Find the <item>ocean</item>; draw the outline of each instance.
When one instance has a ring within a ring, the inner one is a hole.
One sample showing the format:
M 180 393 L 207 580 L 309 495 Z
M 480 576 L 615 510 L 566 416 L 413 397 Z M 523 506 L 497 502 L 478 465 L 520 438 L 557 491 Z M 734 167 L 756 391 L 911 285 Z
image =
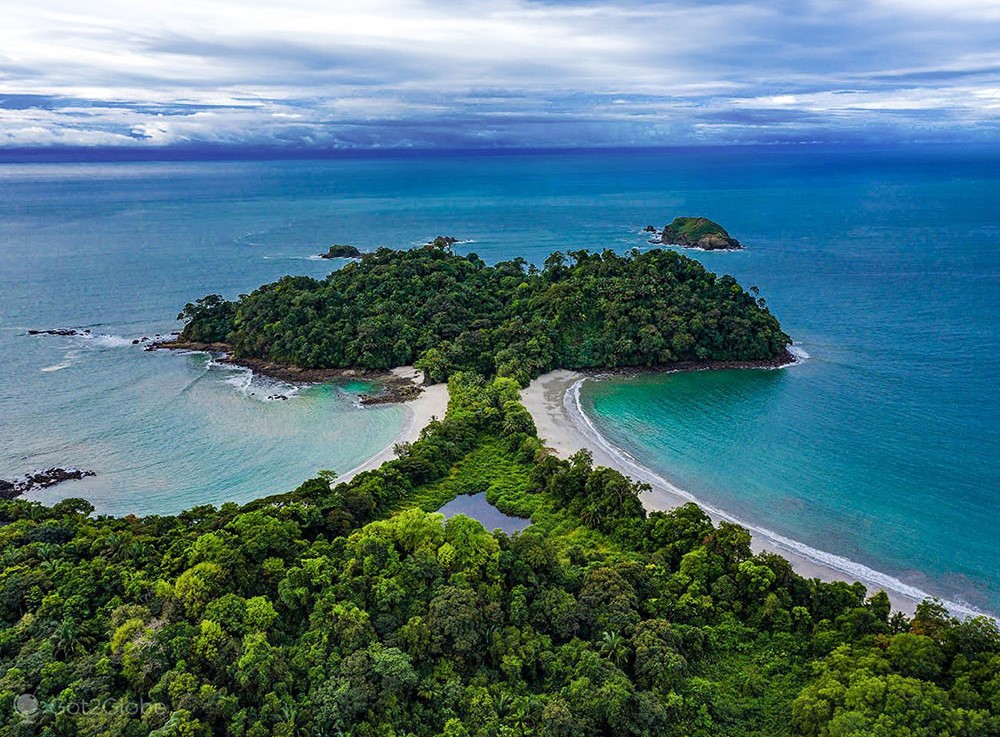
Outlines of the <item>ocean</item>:
M 1000 149 L 987 147 L 826 148 L 803 146 L 663 150 L 400 153 L 307 160 L 36 163 L 0 163 L 0 478 L 55 464 L 93 468 L 99 475 L 31 494 L 42 502 L 83 495 L 105 513 L 171 513 L 197 504 L 241 501 L 290 489 L 322 467 L 345 472 L 390 443 L 404 420 L 399 406 L 358 407 L 359 385 L 287 387 L 220 366 L 203 354 L 147 353 L 130 341 L 179 328 L 173 318 L 185 302 L 211 292 L 233 297 L 286 273 L 321 276 L 337 265 L 314 258 L 331 243 L 408 248 L 444 234 L 469 241 L 455 247 L 493 262 L 518 256 L 539 264 L 551 250 L 649 248 L 642 226 L 661 226 L 677 215 L 705 215 L 723 224 L 748 247 L 742 252 L 688 254 L 759 289 L 805 359 L 789 369 L 658 375 L 584 382 L 579 402 L 599 431 L 626 453 L 698 498 L 749 523 L 885 573 L 945 599 L 1000 613 L 1000 250 Z M 94 337 L 28 336 L 27 329 L 90 328 Z

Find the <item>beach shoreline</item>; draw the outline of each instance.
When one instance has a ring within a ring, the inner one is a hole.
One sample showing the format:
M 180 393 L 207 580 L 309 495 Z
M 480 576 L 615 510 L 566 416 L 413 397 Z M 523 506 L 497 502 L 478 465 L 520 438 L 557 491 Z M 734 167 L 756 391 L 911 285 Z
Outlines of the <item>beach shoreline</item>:
M 398 444 L 414 442 L 419 438 L 421 432 L 433 418 L 443 419 L 448 406 L 448 392 L 446 382 L 422 387 L 421 391 L 412 399 L 398 401 L 405 414 L 403 425 L 391 443 L 366 461 L 343 474 L 338 475 L 336 483 L 346 482 L 362 472 L 374 470 L 396 456 L 395 448 Z M 417 387 L 422 380 L 424 374 L 410 366 L 396 367 L 390 372 L 394 379 L 408 382 Z
M 640 499 L 648 511 L 666 511 L 694 501 L 707 512 L 715 523 L 725 520 L 747 527 L 753 535 L 752 547 L 755 552 L 765 551 L 779 554 L 790 562 L 795 571 L 806 578 L 818 578 L 827 582 L 835 581 L 860 582 L 872 593 L 883 589 L 888 595 L 894 608 L 912 616 L 917 604 L 930 595 L 900 582 L 894 587 L 885 575 L 871 569 L 867 575 L 836 565 L 840 560 L 857 568 L 858 564 L 823 551 L 802 550 L 807 546 L 745 522 L 712 507 L 643 466 L 606 440 L 579 409 L 576 395 L 582 382 L 592 377 L 577 371 L 555 370 L 536 379 L 522 391 L 522 402 L 531 414 L 543 444 L 563 459 L 583 448 L 592 452 L 594 464 L 615 469 L 636 480 L 649 484 L 653 488 Z M 953 609 L 965 609 L 949 603 Z M 962 614 L 976 614 L 971 610 Z

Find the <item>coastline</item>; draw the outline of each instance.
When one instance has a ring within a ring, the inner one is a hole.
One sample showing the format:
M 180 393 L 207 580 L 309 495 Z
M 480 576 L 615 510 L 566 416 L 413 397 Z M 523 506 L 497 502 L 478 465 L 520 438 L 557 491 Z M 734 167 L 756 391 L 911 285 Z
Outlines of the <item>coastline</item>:
M 415 377 L 410 375 L 414 371 L 412 367 L 401 367 L 388 371 L 346 368 L 306 369 L 291 364 L 257 358 L 233 358 L 231 346 L 225 343 L 206 343 L 176 340 L 151 343 L 145 347 L 145 351 L 164 350 L 177 350 L 209 353 L 217 356 L 218 362 L 250 369 L 257 374 L 292 384 L 310 384 L 327 383 L 354 379 L 378 382 L 384 389 L 379 394 L 363 394 L 360 403 L 364 405 L 407 402 L 416 398 L 424 389 L 421 383 L 422 375 L 418 371 Z
M 323 383 L 353 379 L 377 381 L 384 389 L 379 394 L 363 394 L 360 401 L 361 405 L 399 404 L 405 413 L 403 425 L 390 444 L 357 466 L 337 476 L 336 483 L 346 482 L 362 472 L 373 470 L 396 457 L 395 447 L 399 444 L 417 441 L 422 431 L 433 418 L 443 419 L 447 410 L 449 398 L 447 384 L 443 383 L 428 386 L 423 384 L 424 373 L 411 366 L 400 366 L 388 371 L 349 369 L 303 369 L 293 365 L 259 359 L 236 359 L 231 356 L 231 346 L 224 343 L 205 343 L 176 340 L 152 343 L 144 350 L 180 350 L 204 352 L 216 355 L 219 362 L 243 367 L 270 378 L 290 383 Z
M 522 401 L 534 420 L 540 438 L 557 456 L 565 458 L 583 448 L 591 451 L 595 465 L 606 466 L 651 486 L 652 490 L 640 499 L 648 511 L 666 511 L 694 501 L 717 523 L 724 520 L 745 526 L 753 535 L 751 546 L 755 552 L 767 551 L 781 555 L 789 561 L 796 572 L 807 578 L 818 578 L 827 582 L 839 580 L 864 583 L 870 594 L 883 589 L 888 595 L 894 608 L 912 616 L 917 604 L 932 595 L 892 577 L 831 553 L 814 549 L 804 544 L 734 517 L 705 503 L 637 462 L 602 436 L 580 409 L 578 400 L 580 385 L 591 376 L 577 371 L 556 370 L 534 380 L 521 394 Z M 980 615 L 979 611 L 951 602 L 942 602 L 954 613 L 965 615 Z
M 400 402 L 405 414 L 403 426 L 389 445 L 361 464 L 343 474 L 338 475 L 335 483 L 344 483 L 360 473 L 373 470 L 396 457 L 395 447 L 399 444 L 413 442 L 419 438 L 421 432 L 433 418 L 443 419 L 448 405 L 448 392 L 446 382 L 423 387 L 415 397 Z M 405 382 L 416 388 L 423 377 L 422 372 L 415 370 L 411 365 L 392 369 L 391 374 L 397 382 Z
M 578 374 L 578 378 L 591 378 L 598 379 L 611 376 L 630 377 L 653 373 L 660 374 L 701 371 L 760 369 L 780 369 L 796 364 L 800 360 L 790 348 L 786 348 L 782 354 L 774 358 L 768 359 L 736 361 L 706 360 L 686 361 L 657 366 L 631 366 L 595 369 L 581 369 L 570 372 Z M 560 369 L 538 378 L 541 379 L 560 371 Z

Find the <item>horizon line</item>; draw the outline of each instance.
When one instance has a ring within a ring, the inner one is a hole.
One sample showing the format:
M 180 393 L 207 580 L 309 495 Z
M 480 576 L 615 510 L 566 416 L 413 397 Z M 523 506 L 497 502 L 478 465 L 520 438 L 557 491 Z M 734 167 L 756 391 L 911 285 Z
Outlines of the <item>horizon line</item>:
M 203 145 L 199 144 L 136 148 L 120 146 L 62 146 L 0 147 L 0 164 L 25 163 L 150 162 L 160 161 L 323 160 L 342 158 L 371 158 L 437 155 L 498 155 L 618 152 L 715 151 L 765 149 L 811 150 L 852 150 L 953 149 L 958 148 L 968 150 L 1000 149 L 1000 141 L 834 141 L 799 141 L 745 142 L 647 145 L 503 146 L 475 147 L 299 147 L 232 144 Z

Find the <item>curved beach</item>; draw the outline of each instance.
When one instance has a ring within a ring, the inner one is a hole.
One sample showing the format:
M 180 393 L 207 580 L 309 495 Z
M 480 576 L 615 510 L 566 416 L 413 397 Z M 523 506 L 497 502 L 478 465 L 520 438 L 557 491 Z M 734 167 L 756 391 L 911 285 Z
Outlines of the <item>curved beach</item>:
M 337 482 L 348 481 L 356 475 L 365 471 L 373 470 L 395 457 L 395 448 L 398 444 L 412 442 L 418 439 L 421 431 L 433 418 L 443 419 L 448 405 L 448 395 L 447 384 L 441 383 L 423 387 L 421 392 L 413 399 L 400 403 L 405 413 L 403 425 L 391 444 L 363 463 L 338 477 Z M 410 380 L 415 384 L 422 382 L 423 374 L 410 366 L 394 368 L 392 372 L 397 377 Z
M 863 565 L 834 554 L 814 549 L 804 544 L 742 520 L 707 504 L 637 462 L 602 436 L 580 408 L 578 398 L 579 389 L 586 376 L 575 371 L 557 370 L 537 378 L 522 393 L 522 401 L 533 417 L 540 437 L 547 447 L 564 459 L 581 448 L 592 452 L 595 465 L 607 466 L 650 485 L 653 489 L 641 499 L 648 511 L 671 509 L 692 501 L 698 503 L 717 523 L 722 520 L 738 523 L 753 532 L 752 548 L 756 551 L 774 552 L 786 558 L 800 575 L 826 581 L 843 580 L 863 583 L 870 591 L 885 590 L 896 609 L 912 615 L 917 604 L 931 594 Z M 953 602 L 944 602 L 955 614 L 976 615 L 981 612 Z

